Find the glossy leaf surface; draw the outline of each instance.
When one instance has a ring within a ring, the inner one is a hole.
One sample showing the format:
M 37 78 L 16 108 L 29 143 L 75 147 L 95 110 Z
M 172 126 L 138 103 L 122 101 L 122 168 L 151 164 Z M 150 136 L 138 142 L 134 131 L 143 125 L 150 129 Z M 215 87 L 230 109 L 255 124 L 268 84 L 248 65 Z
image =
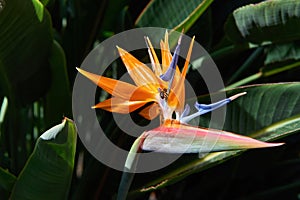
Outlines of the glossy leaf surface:
M 299 30 L 300 24 L 300 2 L 292 0 L 287 0 L 283 1 L 279 0 L 275 0 L 273 1 L 267 1 L 256 4 L 249 5 L 236 9 L 226 22 L 225 26 L 225 30 L 228 36 L 232 41 L 237 42 L 250 42 L 256 44 L 268 43 L 272 42 L 287 41 L 295 40 L 300 38 Z
M 70 119 L 65 119 L 62 123 L 53 127 L 40 136 L 37 142 L 34 150 L 27 162 L 24 168 L 20 174 L 15 184 L 11 195 L 11 199 L 67 199 L 69 192 L 70 185 L 73 171 L 77 136 L 75 124 Z

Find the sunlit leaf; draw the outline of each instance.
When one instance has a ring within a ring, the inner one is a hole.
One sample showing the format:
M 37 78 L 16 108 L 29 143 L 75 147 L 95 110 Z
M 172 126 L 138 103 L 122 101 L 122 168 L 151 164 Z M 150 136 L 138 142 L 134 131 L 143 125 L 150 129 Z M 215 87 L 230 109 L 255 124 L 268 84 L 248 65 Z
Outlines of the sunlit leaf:
M 77 137 L 75 125 L 70 119 L 64 119 L 62 123 L 53 127 L 40 136 L 40 137 L 37 141 L 35 148 L 28 160 L 24 168 L 20 174 L 15 184 L 11 195 L 11 199 L 47 199 L 51 200 L 56 199 L 67 199 L 73 171 L 76 146 L 76 139 Z
M 228 19 L 225 25 L 225 31 L 228 36 L 232 41 L 237 42 L 249 42 L 257 44 L 284 41 L 288 41 L 295 40 L 300 38 L 300 2 L 292 0 L 275 0 L 271 1 L 267 1 L 257 4 L 253 4 L 236 9 L 233 13 Z

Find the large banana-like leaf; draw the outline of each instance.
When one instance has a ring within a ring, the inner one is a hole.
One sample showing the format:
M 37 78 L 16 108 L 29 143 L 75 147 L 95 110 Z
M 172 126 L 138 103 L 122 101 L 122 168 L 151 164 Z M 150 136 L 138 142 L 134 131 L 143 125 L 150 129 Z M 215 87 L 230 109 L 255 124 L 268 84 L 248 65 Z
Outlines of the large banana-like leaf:
M 298 91 L 300 87 L 300 83 L 280 83 L 276 84 L 269 84 L 254 86 L 249 86 L 241 89 L 237 89 L 234 91 L 245 91 L 248 93 L 242 98 L 238 99 L 238 101 L 232 103 L 233 105 L 227 106 L 228 111 L 226 115 L 226 121 L 224 126 L 224 130 L 229 130 L 236 133 L 246 134 L 247 135 L 260 130 L 268 126 L 271 126 L 278 122 L 295 116 L 300 114 L 300 94 Z M 230 95 L 231 91 L 226 94 Z M 278 133 L 274 133 L 275 135 Z
M 252 63 L 256 60 L 263 50 L 265 51 L 266 57 L 264 65 L 257 74 L 245 78 L 234 84 L 228 87 L 231 88 L 248 83 L 262 77 L 266 77 L 290 70 L 300 66 L 299 62 L 294 62 L 299 59 L 299 48 L 298 41 L 300 38 L 299 30 L 300 20 L 300 5 L 298 1 L 288 0 L 284 1 L 280 0 L 276 0 L 272 1 L 267 1 L 256 4 L 248 5 L 237 9 L 229 16 L 225 25 L 225 31 L 230 40 L 234 42 L 236 47 L 239 46 L 243 46 L 243 48 L 252 48 L 262 44 L 262 47 L 256 49 L 248 59 L 231 78 L 229 82 L 236 81 L 239 75 L 246 71 L 250 68 Z
M 198 0 L 194 1 L 184 0 L 186 1 L 178 0 L 171 1 L 163 0 L 151 0 L 147 6 L 137 19 L 135 23 L 137 27 L 163 27 L 180 31 L 183 29 L 186 31 L 190 28 L 201 15 L 208 7 L 214 0 Z
M 291 41 L 300 38 L 300 2 L 293 0 L 273 0 L 271 1 L 267 1 L 257 4 L 253 4 L 236 9 L 233 13 L 228 19 L 225 25 L 225 31 L 228 36 L 232 41 L 237 42 L 249 42 L 257 44 L 284 41 Z
M 18 177 L 11 194 L 11 199 L 47 199 L 51 200 L 56 199 L 67 199 L 73 171 L 76 146 L 76 139 L 77 137 L 75 124 L 70 119 L 64 119 L 62 123 L 53 127 L 40 136 L 33 152 L 29 158 L 24 168 Z
M 238 92 L 247 92 L 247 95 L 233 102 L 227 106 L 227 111 L 226 120 L 224 126 L 224 130 L 247 135 L 263 141 L 269 141 L 278 139 L 300 131 L 300 83 L 287 83 L 285 84 L 272 84 L 246 87 L 232 90 L 227 92 L 227 96 Z M 211 167 L 219 164 L 243 152 L 244 151 L 231 151 L 227 152 L 223 152 L 211 153 L 201 158 L 194 158 L 186 162 L 169 169 L 168 168 L 164 169 L 162 173 L 153 181 L 146 183 L 140 183 L 141 186 L 131 192 L 131 194 L 146 192 L 160 188 L 161 188 L 181 180 L 187 176 L 204 170 Z M 204 115 L 202 118 L 206 118 Z M 204 99 L 199 99 L 200 101 Z
M 52 42 L 51 23 L 51 19 L 44 7 L 38 0 L 25 0 L 21 1 L 15 0 L 4 1 L 0 1 L 2 9 L 0 9 L 0 84 L 1 94 L 8 96 L 16 103 L 20 103 L 22 104 L 31 102 L 41 97 L 47 89 L 50 81 L 48 61 L 48 57 Z

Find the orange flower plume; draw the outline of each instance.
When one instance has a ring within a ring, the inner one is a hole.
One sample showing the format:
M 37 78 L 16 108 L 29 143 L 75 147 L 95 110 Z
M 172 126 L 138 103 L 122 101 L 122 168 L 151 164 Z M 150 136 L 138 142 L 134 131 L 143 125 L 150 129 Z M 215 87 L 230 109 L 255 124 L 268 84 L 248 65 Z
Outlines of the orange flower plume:
M 152 70 L 129 53 L 120 47 L 117 48 L 121 58 L 130 76 L 134 80 L 135 85 L 90 73 L 79 68 L 76 69 L 83 75 L 113 96 L 111 98 L 97 104 L 92 108 L 100 108 L 112 112 L 123 113 L 123 114 L 132 112 L 148 103 L 152 103 L 144 108 L 139 114 L 150 120 L 155 118 L 162 112 L 164 119 L 170 119 L 174 111 L 179 112 L 183 112 L 185 96 L 184 86 L 184 82 L 190 59 L 194 41 L 194 37 L 191 42 L 185 64 L 181 74 L 176 63 L 173 63 L 175 69 L 172 75 L 173 81 L 170 86 L 169 81 L 165 81 L 159 77 L 167 72 L 172 62 L 173 57 L 170 51 L 168 41 L 168 34 L 166 31 L 165 40 L 160 42 L 161 50 L 162 64 L 159 63 L 158 58 L 148 37 L 145 37 L 151 62 Z M 173 54 L 178 57 L 178 51 Z M 180 47 L 180 41 L 178 45 Z

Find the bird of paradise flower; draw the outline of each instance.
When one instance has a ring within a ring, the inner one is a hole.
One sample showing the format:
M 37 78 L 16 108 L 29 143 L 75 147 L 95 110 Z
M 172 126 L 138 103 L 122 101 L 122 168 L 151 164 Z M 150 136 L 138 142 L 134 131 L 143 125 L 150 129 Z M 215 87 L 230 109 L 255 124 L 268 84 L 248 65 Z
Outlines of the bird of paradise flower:
M 244 136 L 219 130 L 207 129 L 188 125 L 187 123 L 194 118 L 223 106 L 246 93 L 240 93 L 215 103 L 209 104 L 205 104 L 195 103 L 196 113 L 189 115 L 190 109 L 189 104 L 185 105 L 185 90 L 184 83 L 190 60 L 195 37 L 192 38 L 183 68 L 181 73 L 177 65 L 182 37 L 180 36 L 173 55 L 170 52 L 168 41 L 168 33 L 166 32 L 164 40 L 160 41 L 162 63 L 161 64 L 148 37 L 145 37 L 149 55 L 151 62 L 152 70 L 129 53 L 120 47 L 117 48 L 121 58 L 130 76 L 133 80 L 135 85 L 109 78 L 90 73 L 81 69 L 77 68 L 79 72 L 103 89 L 112 95 L 113 97 L 97 104 L 92 108 L 100 108 L 111 112 L 124 113 L 130 113 L 146 105 L 139 114 L 145 118 L 151 120 L 160 115 L 161 117 L 161 125 L 153 130 L 145 131 L 139 138 L 139 142 L 134 144 L 138 148 L 142 150 L 172 153 L 193 153 L 257 148 L 270 147 L 282 145 L 282 143 L 268 143 L 260 141 Z M 204 141 L 208 141 L 212 137 L 211 143 L 203 147 Z M 174 112 L 176 117 L 173 117 Z
M 136 139 L 131 148 L 126 160 L 123 173 L 119 187 L 117 197 L 118 200 L 125 199 L 129 190 L 134 174 L 139 154 L 142 150 L 169 153 L 197 153 L 245 149 L 271 147 L 282 145 L 284 143 L 267 143 L 248 137 L 220 130 L 207 129 L 199 127 L 188 125 L 188 122 L 194 118 L 223 106 L 237 98 L 246 94 L 246 92 L 240 93 L 220 101 L 210 104 L 201 104 L 196 101 L 195 106 L 197 112 L 190 115 L 190 108 L 188 104 L 185 105 L 185 90 L 184 83 L 190 60 L 195 37 L 193 37 L 190 44 L 185 63 L 181 72 L 177 65 L 182 37 L 180 36 L 173 55 L 170 52 L 168 41 L 168 33 L 166 32 L 164 40 L 160 41 L 162 63 L 161 64 L 148 37 L 145 38 L 151 63 L 152 70 L 129 53 L 120 47 L 117 48 L 121 58 L 130 76 L 133 80 L 135 85 L 101 76 L 77 68 L 79 72 L 113 96 L 111 98 L 97 104 L 92 108 L 100 108 L 112 112 L 122 113 L 126 114 L 141 108 L 140 115 L 147 119 L 151 120 L 159 115 L 161 119 L 161 125 L 154 129 L 144 132 Z

